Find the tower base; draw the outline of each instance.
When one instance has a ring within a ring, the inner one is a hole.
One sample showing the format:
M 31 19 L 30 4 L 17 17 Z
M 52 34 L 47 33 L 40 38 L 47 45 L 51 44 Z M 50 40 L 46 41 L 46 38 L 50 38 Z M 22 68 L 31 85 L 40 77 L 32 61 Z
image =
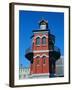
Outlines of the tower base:
M 39 74 L 32 74 L 31 73 L 30 78 L 48 78 L 49 77 L 49 73 L 41 73 Z

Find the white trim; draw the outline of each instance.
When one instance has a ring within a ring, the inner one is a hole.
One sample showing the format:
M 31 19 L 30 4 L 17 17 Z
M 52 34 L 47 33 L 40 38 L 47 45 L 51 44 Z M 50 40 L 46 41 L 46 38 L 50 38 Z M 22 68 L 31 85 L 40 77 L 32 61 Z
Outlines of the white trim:
M 48 38 L 48 36 L 46 35 L 42 35 L 41 38 L 45 37 Z
M 45 52 L 49 52 L 51 50 L 35 50 L 32 52 L 36 53 Z
M 44 37 L 48 38 L 49 37 L 45 35 L 39 36 L 41 35 L 38 35 L 34 37 L 35 39 L 39 37 L 41 39 Z
M 39 45 L 41 44 L 37 45 L 35 46 L 41 46 Z
M 39 37 L 40 39 L 41 37 L 42 36 L 38 35 L 34 37 L 35 39 Z
M 40 54 L 37 54 L 37 55 L 32 58 L 40 57 Z
M 48 55 L 44 54 L 42 54 L 41 57 L 45 56 L 46 57 L 50 57 Z
M 35 58 L 39 56 L 41 58 L 44 56 L 49 57 L 49 56 L 45 54 L 39 55 L 41 54 L 38 54 L 32 58 Z

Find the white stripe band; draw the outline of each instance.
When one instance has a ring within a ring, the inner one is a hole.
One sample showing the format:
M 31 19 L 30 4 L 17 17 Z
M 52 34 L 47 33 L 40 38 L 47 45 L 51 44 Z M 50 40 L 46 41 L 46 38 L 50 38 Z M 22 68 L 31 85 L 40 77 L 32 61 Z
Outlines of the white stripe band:
M 34 53 L 46 52 L 49 52 L 51 50 L 33 50 Z

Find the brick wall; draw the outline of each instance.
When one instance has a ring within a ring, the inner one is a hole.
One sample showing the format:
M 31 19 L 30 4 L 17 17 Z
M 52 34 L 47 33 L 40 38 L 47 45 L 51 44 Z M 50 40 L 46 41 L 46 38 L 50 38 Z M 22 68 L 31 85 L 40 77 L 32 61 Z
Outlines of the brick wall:
M 31 69 L 30 67 L 31 73 L 32 74 L 34 74 L 38 73 L 36 74 L 41 73 L 49 73 L 49 58 L 48 51 L 46 50 L 50 49 L 48 47 L 48 33 L 46 34 L 36 33 L 35 35 L 34 33 L 33 42 L 33 46 L 32 47 L 34 52 L 35 50 L 33 60 L 33 64 L 31 64 Z M 46 45 L 43 45 L 42 42 L 42 38 L 45 34 L 46 38 Z M 40 45 L 36 45 L 36 39 L 38 35 L 40 38 Z M 43 62 L 43 57 L 42 59 L 43 55 L 46 55 L 45 61 L 45 65 Z M 39 64 L 37 64 L 37 54 L 39 57 Z M 36 52 L 37 50 L 38 52 Z M 40 51 L 41 52 L 39 52 L 39 51 Z M 44 52 L 43 53 L 43 51 L 44 51 Z

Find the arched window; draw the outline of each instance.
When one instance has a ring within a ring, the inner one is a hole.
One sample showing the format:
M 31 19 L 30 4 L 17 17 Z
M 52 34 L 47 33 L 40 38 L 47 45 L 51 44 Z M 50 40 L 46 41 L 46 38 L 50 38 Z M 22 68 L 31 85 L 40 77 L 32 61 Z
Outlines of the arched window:
M 44 56 L 42 57 L 43 63 L 44 65 L 46 62 L 46 57 Z
M 40 45 L 40 37 L 37 37 L 36 40 L 36 45 Z
M 42 40 L 42 44 L 46 44 L 46 37 L 43 37 Z
M 36 60 L 37 66 L 40 62 L 40 57 L 38 56 L 37 55 Z

